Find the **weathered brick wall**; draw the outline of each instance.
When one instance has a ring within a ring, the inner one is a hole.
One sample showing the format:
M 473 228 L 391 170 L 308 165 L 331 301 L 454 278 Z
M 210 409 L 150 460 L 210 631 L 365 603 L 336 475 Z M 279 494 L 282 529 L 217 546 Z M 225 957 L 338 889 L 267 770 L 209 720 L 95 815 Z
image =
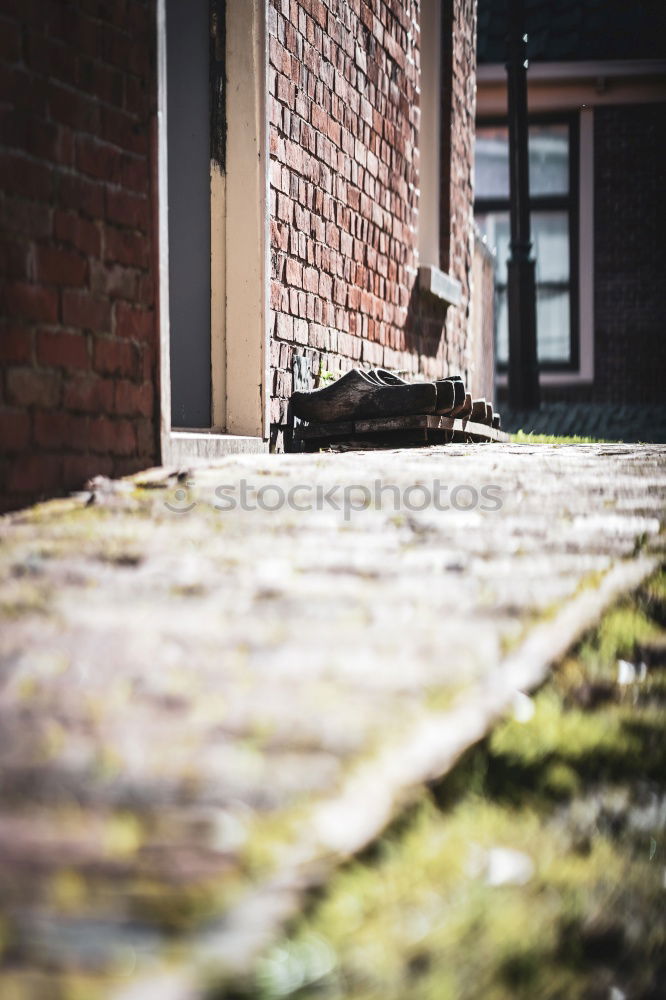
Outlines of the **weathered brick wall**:
M 270 63 L 269 69 L 271 174 L 272 338 L 271 344 L 273 445 L 283 448 L 291 383 L 291 360 L 294 352 L 308 356 L 315 374 L 320 367 L 337 372 L 355 365 L 379 365 L 432 376 L 448 371 L 466 371 L 470 356 L 467 332 L 472 244 L 471 178 L 475 64 L 475 0 L 452 0 L 444 5 L 443 140 L 444 166 L 451 156 L 450 173 L 443 169 L 442 266 L 462 282 L 462 304 L 455 309 L 421 295 L 416 286 L 419 169 L 419 0 L 271 0 L 269 25 Z
M 16 506 L 46 492 L 79 486 L 88 476 L 100 473 L 118 475 L 153 462 L 157 453 L 155 406 L 157 343 L 155 322 L 150 149 L 155 98 L 154 15 L 152 0 L 130 0 L 32 3 L 4 0 L 0 20 L 0 270 L 4 279 L 0 302 L 0 488 L 4 507 Z
M 663 147 L 666 117 L 666 104 L 656 104 L 596 107 L 594 111 L 594 323 L 595 353 L 593 385 L 543 386 L 541 394 L 543 402 L 631 404 L 655 404 L 663 402 L 666 377 L 666 335 L 664 281 L 666 254 L 663 220 L 666 216 L 666 164 L 657 151 Z M 506 399 L 506 391 L 500 392 L 500 400 Z
M 666 104 L 596 108 L 594 113 L 595 179 L 595 294 L 595 384 L 590 399 L 600 402 L 663 402 L 666 373 L 666 330 L 664 284 L 666 271 L 666 241 L 664 233 L 666 214 L 666 165 L 661 154 L 666 136 Z

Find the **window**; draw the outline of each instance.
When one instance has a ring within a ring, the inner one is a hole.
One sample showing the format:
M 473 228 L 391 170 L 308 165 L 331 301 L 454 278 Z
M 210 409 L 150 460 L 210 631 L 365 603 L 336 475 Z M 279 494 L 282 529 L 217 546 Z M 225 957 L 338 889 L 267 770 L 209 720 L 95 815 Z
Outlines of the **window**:
M 541 370 L 558 372 L 577 370 L 579 361 L 577 267 L 578 241 L 577 207 L 577 132 L 575 118 L 534 119 L 529 126 L 529 168 L 532 251 L 536 261 L 537 328 L 538 357 Z M 476 201 L 475 214 L 478 225 L 497 254 L 496 295 L 496 355 L 499 371 L 506 370 L 508 355 L 507 263 L 510 242 L 508 126 L 501 121 L 477 126 L 475 162 Z

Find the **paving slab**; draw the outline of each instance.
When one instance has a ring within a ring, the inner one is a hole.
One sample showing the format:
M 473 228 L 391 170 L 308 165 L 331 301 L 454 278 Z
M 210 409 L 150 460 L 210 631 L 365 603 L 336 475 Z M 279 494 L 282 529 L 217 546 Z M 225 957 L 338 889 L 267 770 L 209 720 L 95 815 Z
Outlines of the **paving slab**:
M 97 481 L 90 492 L 7 516 L 0 521 L 0 937 L 3 997 L 200 997 L 210 984 L 241 973 L 302 902 L 303 892 L 326 879 L 332 867 L 371 841 L 423 783 L 444 773 L 470 743 L 480 738 L 519 693 L 541 682 L 551 664 L 623 590 L 637 586 L 663 555 L 666 449 L 656 446 L 489 444 L 286 456 L 247 455 L 187 470 L 153 470 L 121 482 Z

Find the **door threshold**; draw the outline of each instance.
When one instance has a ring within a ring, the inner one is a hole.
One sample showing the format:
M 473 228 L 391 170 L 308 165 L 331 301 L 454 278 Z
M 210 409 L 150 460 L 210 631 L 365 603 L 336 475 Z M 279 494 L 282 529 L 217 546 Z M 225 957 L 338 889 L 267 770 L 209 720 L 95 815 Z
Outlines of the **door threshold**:
M 247 454 L 266 453 L 269 449 L 269 442 L 259 437 L 225 434 L 209 429 L 184 429 L 171 431 L 162 442 L 162 464 L 202 463 L 233 454 Z

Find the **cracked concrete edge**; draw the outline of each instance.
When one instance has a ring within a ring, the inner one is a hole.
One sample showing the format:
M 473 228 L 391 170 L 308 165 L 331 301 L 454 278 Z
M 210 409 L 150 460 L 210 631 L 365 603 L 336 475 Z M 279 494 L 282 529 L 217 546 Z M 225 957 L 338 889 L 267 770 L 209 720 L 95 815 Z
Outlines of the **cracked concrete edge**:
M 201 1000 L 207 995 L 207 985 L 227 977 L 247 974 L 256 958 L 275 941 L 287 922 L 296 916 L 307 892 L 323 884 L 338 866 L 374 842 L 399 811 L 416 798 L 426 783 L 442 778 L 453 767 L 467 749 L 486 736 L 494 724 L 509 712 L 517 693 L 535 690 L 546 680 L 550 670 L 584 634 L 596 625 L 605 611 L 625 595 L 637 589 L 663 562 L 659 554 L 639 556 L 616 564 L 608 570 L 597 587 L 584 588 L 550 620 L 534 625 L 520 646 L 500 662 L 492 677 L 462 696 L 447 712 L 432 714 L 397 745 L 386 747 L 351 774 L 338 796 L 316 806 L 309 829 L 315 833 L 292 848 L 277 874 L 248 894 L 218 925 L 196 936 L 189 944 L 190 958 L 157 974 L 140 977 L 110 994 L 111 1000 Z

